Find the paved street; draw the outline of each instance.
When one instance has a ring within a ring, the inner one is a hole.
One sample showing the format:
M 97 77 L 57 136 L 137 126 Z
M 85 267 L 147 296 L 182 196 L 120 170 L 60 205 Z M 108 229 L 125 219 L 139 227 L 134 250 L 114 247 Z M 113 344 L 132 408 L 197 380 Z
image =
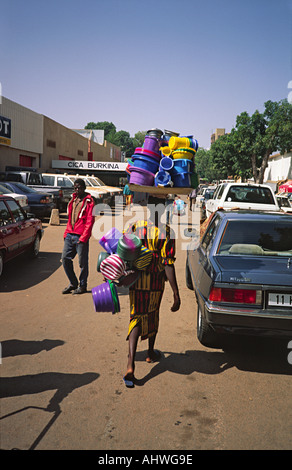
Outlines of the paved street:
M 60 261 L 66 218 L 61 216 L 61 225 L 53 226 L 46 223 L 39 258 L 28 262 L 27 256 L 6 265 L 0 282 L 2 363 L 1 368 L 1 449 L 72 450 L 163 450 L 266 449 L 292 449 L 292 403 L 291 384 L 292 366 L 288 362 L 288 342 L 261 340 L 236 341 L 229 351 L 204 348 L 196 339 L 196 302 L 193 294 L 185 285 L 185 265 L 186 253 L 178 242 L 176 269 L 182 304 L 179 312 L 171 312 L 172 298 L 170 286 L 166 285 L 161 311 L 160 327 L 156 343 L 163 356 L 160 362 L 149 364 L 145 362 L 147 343 L 139 341 L 136 362 L 137 385 L 132 389 L 125 388 L 122 378 L 125 371 L 128 345 L 126 338 L 129 319 L 129 300 L 125 292 L 119 294 L 121 313 L 95 313 L 90 292 L 79 296 L 61 294 L 62 289 L 68 284 Z M 92 237 L 90 243 L 90 262 L 89 289 L 103 282 L 102 276 L 96 270 L 97 257 L 101 249 L 97 239 Z M 117 216 L 122 217 L 122 209 L 118 207 Z

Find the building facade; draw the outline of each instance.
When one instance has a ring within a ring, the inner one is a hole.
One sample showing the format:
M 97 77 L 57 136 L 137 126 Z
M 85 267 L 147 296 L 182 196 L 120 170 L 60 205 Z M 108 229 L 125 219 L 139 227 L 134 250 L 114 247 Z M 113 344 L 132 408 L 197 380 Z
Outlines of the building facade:
M 51 171 L 53 169 L 52 162 L 57 160 L 98 161 L 121 161 L 121 149 L 105 140 L 103 145 L 96 142 L 92 137 L 68 128 L 45 116 L 35 112 L 2 96 L 2 102 L 0 105 L 0 171 L 4 171 L 6 166 L 25 167 L 31 167 L 36 169 L 41 172 Z

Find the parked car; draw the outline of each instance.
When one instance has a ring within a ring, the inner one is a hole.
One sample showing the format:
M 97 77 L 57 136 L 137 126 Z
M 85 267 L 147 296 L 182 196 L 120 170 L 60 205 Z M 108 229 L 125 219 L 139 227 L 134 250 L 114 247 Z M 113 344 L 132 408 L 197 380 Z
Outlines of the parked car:
M 211 347 L 222 347 L 222 334 L 241 334 L 283 336 L 292 337 L 292 216 L 281 212 L 241 211 L 224 211 L 218 210 L 212 217 L 203 236 L 196 232 L 189 234 L 194 237 L 187 250 L 186 271 L 186 283 L 188 288 L 194 290 L 197 301 L 197 337 L 203 345 Z
M 1 183 L 0 186 L 0 195 L 8 196 L 12 197 L 19 202 L 20 206 L 26 211 L 29 211 L 29 208 L 27 196 L 24 194 L 18 194 L 14 192 L 5 186 Z
M 18 194 L 24 194 L 27 196 L 29 208 L 29 211 L 39 218 L 42 219 L 50 217 L 52 209 L 56 206 L 54 202 L 51 194 L 39 192 L 29 187 L 22 183 L 12 182 L 2 182 L 2 185 L 13 191 Z
M 117 196 L 121 196 L 124 194 L 123 193 L 122 189 L 118 187 L 105 185 L 103 181 L 99 178 L 96 176 L 90 176 L 86 175 L 86 177 L 90 184 L 94 187 L 98 187 L 104 189 L 105 189 L 110 192 L 112 197 L 111 198 L 110 204 L 114 204 L 115 200 L 114 198 Z
M 290 199 L 288 193 L 279 193 L 275 195 L 280 208 L 282 211 L 292 213 L 292 199 Z
M 218 185 L 213 195 L 213 197 L 206 202 L 206 214 L 207 218 L 219 208 L 222 208 L 228 210 L 236 208 L 245 209 L 249 209 L 265 211 L 279 211 L 280 209 L 273 192 L 270 186 L 266 185 L 249 183 L 223 183 Z
M 31 217 L 31 214 L 24 212 L 23 210 L 15 199 L 9 196 L 1 196 L 0 197 L 0 277 L 3 271 L 3 264 L 25 252 L 29 252 L 32 257 L 37 257 L 40 249 L 40 242 L 43 235 L 43 230 L 41 220 Z
M 38 173 L 36 169 L 28 170 L 20 167 L 17 171 L 17 167 L 6 166 L 5 171 L 0 173 L 0 181 L 15 182 L 19 182 L 23 183 L 27 186 L 41 193 L 47 193 L 51 195 L 55 204 L 57 209 L 61 212 L 67 212 L 67 205 L 71 197 L 73 191 L 69 188 L 65 188 L 54 185 L 49 184 L 44 182 L 41 174 Z
M 206 218 L 206 202 L 210 199 L 212 199 L 215 192 L 216 187 L 214 186 L 212 187 L 205 188 L 202 198 L 200 202 L 201 207 L 200 208 L 200 218 L 202 221 L 202 219 Z

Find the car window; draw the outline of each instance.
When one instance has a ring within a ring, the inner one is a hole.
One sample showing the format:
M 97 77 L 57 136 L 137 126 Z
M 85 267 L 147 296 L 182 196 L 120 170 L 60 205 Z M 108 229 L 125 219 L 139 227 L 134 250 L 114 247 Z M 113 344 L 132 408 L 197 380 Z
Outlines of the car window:
M 206 231 L 202 240 L 202 248 L 203 248 L 207 251 L 209 251 L 212 245 L 215 235 L 217 231 L 217 227 L 219 222 L 219 217 L 216 217 L 210 224 Z
M 15 183 L 14 187 L 19 190 L 22 191 L 23 195 L 25 193 L 35 193 L 35 190 L 34 189 L 29 187 L 22 183 Z M 14 191 L 17 192 L 19 191 Z
M 12 193 L 13 191 L 12 192 L 9 188 L 8 189 L 6 185 L 2 184 L 0 184 L 0 195 Z
M 57 177 L 57 186 L 69 187 L 71 188 L 73 187 L 73 183 L 67 178 L 61 177 Z
M 226 201 L 231 202 L 240 202 L 238 203 L 244 202 L 248 203 L 269 204 L 274 204 L 274 200 L 270 188 L 259 187 L 239 186 L 231 186 L 226 196 Z
M 223 193 L 226 186 L 226 185 L 223 184 L 219 190 L 218 191 L 217 196 L 216 194 L 216 199 L 220 199 L 221 198 Z
M 40 185 L 41 183 L 41 179 L 39 174 L 37 173 L 30 173 L 29 176 L 29 184 L 34 185 Z
M 0 201 L 0 227 L 5 226 L 9 224 L 13 223 L 13 221 L 10 213 L 4 201 Z
M 12 213 L 13 216 L 16 221 L 18 222 L 25 219 L 25 215 L 24 214 L 18 205 L 15 201 L 9 201 L 11 200 L 7 201 L 7 204 Z
M 278 219 L 275 221 L 269 220 L 255 221 L 247 220 L 237 221 L 229 221 L 219 246 L 218 254 L 225 255 L 241 255 L 288 256 L 292 256 L 292 222 L 280 221 Z
M 54 186 L 54 177 L 52 176 L 46 175 L 42 175 L 43 183 L 46 185 Z

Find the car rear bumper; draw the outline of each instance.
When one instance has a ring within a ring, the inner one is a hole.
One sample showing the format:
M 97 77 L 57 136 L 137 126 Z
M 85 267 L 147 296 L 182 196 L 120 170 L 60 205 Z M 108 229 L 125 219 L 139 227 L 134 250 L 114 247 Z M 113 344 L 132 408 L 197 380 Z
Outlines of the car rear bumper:
M 227 333 L 232 333 L 249 334 L 271 336 L 290 336 L 292 339 L 292 313 L 290 308 L 284 309 L 263 310 L 252 308 L 247 309 L 239 308 L 221 307 L 215 306 L 209 303 L 205 303 L 205 317 L 207 322 L 215 331 Z

